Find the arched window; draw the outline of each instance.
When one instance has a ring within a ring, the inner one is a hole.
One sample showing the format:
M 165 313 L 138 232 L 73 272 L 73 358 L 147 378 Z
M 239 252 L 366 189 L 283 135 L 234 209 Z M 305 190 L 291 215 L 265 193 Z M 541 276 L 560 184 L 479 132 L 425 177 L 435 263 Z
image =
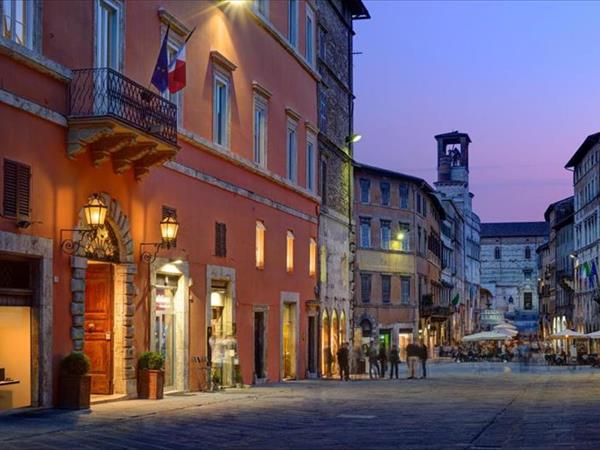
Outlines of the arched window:
M 495 247 L 494 252 L 494 258 L 497 260 L 501 259 L 501 252 L 500 247 Z
M 362 336 L 365 337 L 371 337 L 372 333 L 372 327 L 371 322 L 367 319 L 363 319 L 360 324 L 360 326 L 362 330 Z
M 525 258 L 527 259 L 531 259 L 531 249 L 528 245 L 525 249 Z

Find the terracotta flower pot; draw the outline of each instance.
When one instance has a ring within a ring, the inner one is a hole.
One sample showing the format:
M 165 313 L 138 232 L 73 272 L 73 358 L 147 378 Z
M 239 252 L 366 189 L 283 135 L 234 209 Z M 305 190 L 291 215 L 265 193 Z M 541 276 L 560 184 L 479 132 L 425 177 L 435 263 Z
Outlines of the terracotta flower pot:
M 138 398 L 143 399 L 163 399 L 164 383 L 164 372 L 161 370 L 155 370 L 143 369 L 138 371 Z
M 60 375 L 60 384 L 59 407 L 63 409 L 90 409 L 91 384 L 91 375 L 83 375 L 79 376 L 75 375 Z

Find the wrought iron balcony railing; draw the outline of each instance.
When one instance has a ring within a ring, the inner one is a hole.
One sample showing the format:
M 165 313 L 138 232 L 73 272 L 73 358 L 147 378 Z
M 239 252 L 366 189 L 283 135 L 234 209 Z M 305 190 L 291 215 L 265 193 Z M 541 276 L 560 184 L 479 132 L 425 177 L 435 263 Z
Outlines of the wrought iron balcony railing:
M 115 118 L 150 135 L 172 144 L 177 144 L 177 109 L 176 105 L 157 94 L 110 68 L 94 68 L 73 70 L 73 77 L 70 86 L 69 98 L 70 104 L 69 118 L 86 118 L 109 117 Z

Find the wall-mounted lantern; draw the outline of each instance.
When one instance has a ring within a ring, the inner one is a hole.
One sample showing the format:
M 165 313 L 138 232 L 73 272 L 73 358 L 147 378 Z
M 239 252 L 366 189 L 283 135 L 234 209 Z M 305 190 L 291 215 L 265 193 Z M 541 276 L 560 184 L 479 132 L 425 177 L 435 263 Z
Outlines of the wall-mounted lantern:
M 104 225 L 108 209 L 102 200 L 99 194 L 95 193 L 89 200 L 87 204 L 83 207 L 87 228 L 83 229 L 60 229 L 61 240 L 60 247 L 63 252 L 70 255 L 76 254 L 84 240 L 91 240 L 95 238 L 99 229 Z M 77 240 L 70 238 L 63 239 L 63 233 L 78 233 L 79 235 Z
M 176 240 L 178 232 L 179 224 L 174 216 L 167 216 L 160 222 L 161 242 L 155 243 L 143 243 L 140 245 L 141 251 L 141 260 L 149 264 L 153 263 L 156 259 L 158 252 L 162 249 L 170 249 L 174 244 Z M 154 247 L 154 252 L 143 251 L 144 246 L 149 246 Z

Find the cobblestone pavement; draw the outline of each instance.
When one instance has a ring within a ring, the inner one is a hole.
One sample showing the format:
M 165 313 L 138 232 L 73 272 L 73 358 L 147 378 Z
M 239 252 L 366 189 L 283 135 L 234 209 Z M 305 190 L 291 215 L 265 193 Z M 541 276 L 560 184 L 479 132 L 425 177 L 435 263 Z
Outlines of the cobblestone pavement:
M 250 449 L 279 448 L 284 449 L 451 448 L 470 449 L 559 448 L 600 449 L 600 371 L 587 368 L 576 370 L 531 367 L 527 370 L 499 363 L 493 366 L 477 364 L 457 364 L 431 365 L 428 380 L 362 380 L 346 383 L 322 380 L 296 382 L 211 394 L 187 394 L 169 397 L 161 401 L 130 400 L 93 406 L 92 412 L 71 412 L 47 410 L 0 416 L 0 449 L 126 449 L 205 448 Z

